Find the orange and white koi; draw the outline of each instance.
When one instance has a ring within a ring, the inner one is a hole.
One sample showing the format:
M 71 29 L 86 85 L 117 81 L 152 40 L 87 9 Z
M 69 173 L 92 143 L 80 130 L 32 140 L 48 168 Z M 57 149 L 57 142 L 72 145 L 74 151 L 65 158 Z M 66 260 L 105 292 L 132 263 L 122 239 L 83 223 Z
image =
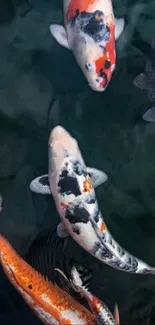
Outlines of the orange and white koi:
M 91 88 L 96 91 L 104 91 L 110 81 L 111 77 L 116 65 L 115 39 L 119 37 L 123 30 L 124 26 L 124 19 L 122 18 L 118 19 L 114 18 L 113 9 L 111 0 L 63 0 L 64 10 L 64 17 L 65 29 L 63 26 L 55 24 L 50 25 L 50 32 L 59 44 L 71 50 L 77 62 L 85 76 Z
M 142 274 L 155 274 L 155 268 L 152 267 L 128 252 L 117 243 L 109 231 L 106 225 L 102 214 L 99 208 L 95 192 L 94 187 L 102 183 L 105 178 L 103 172 L 99 171 L 95 174 L 94 169 L 88 168 L 86 166 L 76 140 L 61 126 L 56 126 L 51 132 L 49 140 L 49 171 L 48 175 L 44 175 L 33 180 L 30 185 L 30 189 L 35 192 L 44 194 L 48 194 L 52 193 L 59 214 L 61 219 L 61 222 L 57 228 L 57 237 L 64 238 L 69 235 L 82 247 L 96 258 L 114 268 L 120 270 L 131 273 Z M 55 243 L 57 240 L 55 237 Z
M 0 235 L 0 263 L 6 275 L 12 284 L 17 290 L 25 301 L 42 322 L 47 325 L 78 325 L 96 325 L 96 321 L 95 318 L 91 312 L 71 297 L 68 293 L 64 291 L 56 285 L 54 285 L 43 277 L 35 270 L 25 261 L 20 257 L 7 240 L 7 239 Z

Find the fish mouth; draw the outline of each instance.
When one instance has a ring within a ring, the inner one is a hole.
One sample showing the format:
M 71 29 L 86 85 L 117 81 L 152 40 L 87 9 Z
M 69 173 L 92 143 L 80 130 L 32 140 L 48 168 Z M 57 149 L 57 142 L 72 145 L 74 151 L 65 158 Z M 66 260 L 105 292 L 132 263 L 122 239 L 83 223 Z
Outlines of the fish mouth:
M 107 87 L 101 87 L 103 88 L 99 87 L 96 87 L 90 84 L 89 83 L 89 87 L 93 90 L 97 92 L 104 92 L 106 88 Z
M 64 141 L 64 137 L 66 139 L 71 137 L 70 135 L 62 126 L 58 125 L 55 127 L 54 127 L 50 134 L 49 140 L 49 144 L 51 147 L 53 143 L 57 142 L 62 143 L 60 142 Z
M 98 86 L 91 83 L 89 83 L 89 87 L 93 90 L 97 92 L 104 92 L 106 89 L 108 85 L 108 82 L 106 82 L 105 85 L 101 86 L 98 84 Z

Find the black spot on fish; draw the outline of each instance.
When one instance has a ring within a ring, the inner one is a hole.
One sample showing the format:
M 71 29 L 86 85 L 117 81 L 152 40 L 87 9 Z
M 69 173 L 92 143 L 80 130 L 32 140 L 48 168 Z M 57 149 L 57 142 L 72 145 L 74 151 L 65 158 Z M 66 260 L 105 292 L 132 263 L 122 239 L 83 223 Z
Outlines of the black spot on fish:
M 82 163 L 81 165 L 81 162 L 77 160 L 71 160 L 73 171 L 74 172 L 79 176 L 83 175 L 86 176 L 87 174 L 86 170 L 85 169 L 85 165 L 84 167 Z
M 73 232 L 77 234 L 78 236 L 80 234 L 80 230 L 77 226 L 73 225 L 72 228 Z
M 88 223 L 89 219 L 90 216 L 88 212 L 85 208 L 81 206 L 81 207 L 77 205 L 78 206 L 72 207 L 68 206 L 66 210 L 66 219 L 68 219 L 71 224 L 75 224 L 79 222 L 86 223 L 84 224 Z
M 95 214 L 94 217 L 95 222 L 98 223 L 99 219 L 100 213 L 99 209 L 98 209 Z
M 111 66 L 111 62 L 107 60 L 106 59 L 104 67 L 105 69 L 109 69 Z
M 59 191 L 62 195 L 66 194 L 67 195 L 74 194 L 76 196 L 81 195 L 81 193 L 77 179 L 71 175 L 69 175 L 67 170 L 63 170 L 60 176 L 60 179 L 58 183 Z
M 88 195 L 87 197 L 86 195 L 85 202 L 88 204 L 95 204 L 96 200 L 94 196 L 92 195 Z
M 28 287 L 31 291 L 32 288 L 32 285 L 28 285 Z
M 95 242 L 93 246 L 93 248 L 92 248 L 90 253 L 92 253 L 94 255 L 98 252 L 101 247 L 101 246 L 100 242 Z
M 92 65 L 89 63 L 88 62 L 85 66 L 86 69 L 90 71 L 92 70 Z
M 105 88 L 107 85 L 108 81 L 107 74 L 102 70 L 104 69 L 100 69 L 100 71 L 99 76 L 104 79 L 104 83 L 103 87 Z
M 49 181 L 47 176 L 44 176 L 39 178 L 39 183 L 43 185 L 43 186 L 48 185 L 49 187 Z
M 118 245 L 117 244 L 116 248 L 121 257 L 123 257 L 125 255 L 125 251 L 122 249 L 124 248 L 122 248 Z
M 68 24 L 69 22 L 73 28 L 76 24 L 77 29 L 78 28 L 86 34 L 88 35 L 97 43 L 102 42 L 100 41 L 108 42 L 110 37 L 110 30 L 108 26 L 104 20 L 104 13 L 101 11 L 97 10 L 93 13 L 86 12 L 84 11 L 80 13 L 77 9 L 75 16 L 68 20 Z
M 101 249 L 101 256 L 104 258 L 112 259 L 113 258 L 113 254 L 105 247 L 102 246 Z

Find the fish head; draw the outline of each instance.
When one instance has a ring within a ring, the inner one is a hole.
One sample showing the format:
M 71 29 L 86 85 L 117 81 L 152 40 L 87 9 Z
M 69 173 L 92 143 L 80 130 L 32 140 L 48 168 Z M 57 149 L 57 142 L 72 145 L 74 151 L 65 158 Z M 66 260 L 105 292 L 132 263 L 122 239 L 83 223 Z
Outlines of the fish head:
M 87 80 L 89 85 L 94 91 L 101 92 L 105 91 L 111 79 L 116 64 L 115 41 L 115 28 L 114 24 L 113 17 L 111 18 L 110 23 L 106 23 L 102 16 L 103 13 L 98 11 L 91 16 L 88 24 L 83 29 L 84 31 L 79 30 L 75 33 L 72 44 L 72 50 L 78 64 Z
M 73 157 L 79 161 L 83 164 L 84 164 L 83 158 L 80 151 L 77 141 L 70 134 L 70 133 L 65 130 L 62 126 L 58 125 L 51 132 L 49 139 L 49 178 L 50 188 L 53 195 L 53 196 L 57 195 L 57 186 L 62 170 L 71 171 L 73 164 L 70 158 Z

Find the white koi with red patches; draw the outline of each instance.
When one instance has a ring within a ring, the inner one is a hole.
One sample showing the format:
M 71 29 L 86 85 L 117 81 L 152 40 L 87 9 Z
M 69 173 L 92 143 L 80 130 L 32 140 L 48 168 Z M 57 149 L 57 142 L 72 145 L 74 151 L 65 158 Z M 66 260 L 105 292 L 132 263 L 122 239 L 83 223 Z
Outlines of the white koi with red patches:
M 65 28 L 62 26 L 54 24 L 50 25 L 50 31 L 54 38 L 63 46 L 71 50 L 76 60 L 87 80 L 91 88 L 96 91 L 104 91 L 109 83 L 116 64 L 115 41 L 120 35 L 122 33 L 124 26 L 124 19 L 114 19 L 113 9 L 111 0 L 63 0 L 64 12 L 64 20 Z
M 116 269 L 131 273 L 144 274 L 155 274 L 155 269 L 132 255 L 120 246 L 114 239 L 108 230 L 103 217 L 99 208 L 95 193 L 94 186 L 99 179 L 93 177 L 92 169 L 86 167 L 85 163 L 79 148 L 77 142 L 64 128 L 57 126 L 52 130 L 49 140 L 49 171 L 46 181 L 45 193 L 44 192 L 45 176 L 35 179 L 30 185 L 31 190 L 38 193 L 48 194 L 51 192 L 54 198 L 57 209 L 61 219 L 61 224 L 57 229 L 58 236 L 63 238 L 69 235 L 82 247 L 91 254 L 101 261 Z M 99 175 L 99 178 L 104 179 L 101 170 L 96 173 L 95 171 L 95 176 Z M 49 182 L 49 188 L 47 191 L 47 185 Z M 88 187 L 83 184 L 89 184 L 89 187 Z M 42 184 L 42 189 L 40 190 L 41 182 Z M 39 187 L 37 185 L 39 181 Z

